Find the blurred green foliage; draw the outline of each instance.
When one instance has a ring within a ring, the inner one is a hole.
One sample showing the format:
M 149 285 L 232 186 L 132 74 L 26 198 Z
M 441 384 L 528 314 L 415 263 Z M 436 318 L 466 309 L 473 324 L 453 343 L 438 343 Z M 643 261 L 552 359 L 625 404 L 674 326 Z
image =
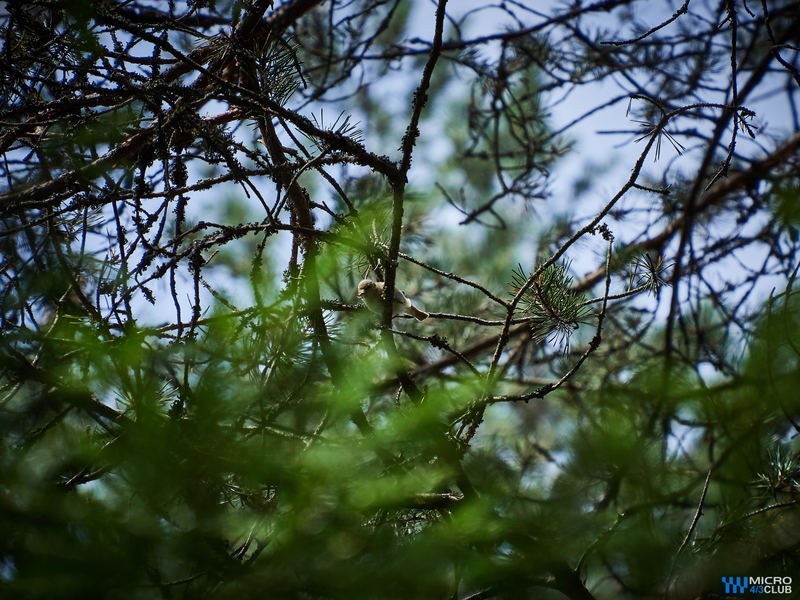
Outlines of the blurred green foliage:
M 551 470 L 509 459 L 517 431 L 501 431 L 467 455 L 465 464 L 478 494 L 467 498 L 456 487 L 459 475 L 446 429 L 447 420 L 474 395 L 469 383 L 430 386 L 421 405 L 396 408 L 367 401 L 388 373 L 384 358 L 366 342 L 337 341 L 335 350 L 348 363 L 344 381 L 334 388 L 321 374 L 320 357 L 309 343 L 303 318 L 288 324 L 274 319 L 276 307 L 246 322 L 210 316 L 207 332 L 195 341 L 165 346 L 145 330 L 130 329 L 108 338 L 80 321 L 60 322 L 35 344 L 49 356 L 46 369 L 27 374 L 14 335 L 3 336 L 2 457 L 0 461 L 0 587 L 7 598 L 120 597 L 238 597 L 261 593 L 269 597 L 448 597 L 458 579 L 463 589 L 496 588 L 502 597 L 547 597 L 530 582 L 580 556 L 588 581 L 607 564 L 630 575 L 631 585 L 645 594 L 668 577 L 710 469 L 698 539 L 676 559 L 688 572 L 676 585 L 730 571 L 732 563 L 772 572 L 788 559 L 780 537 L 799 523 L 777 505 L 797 502 L 797 464 L 780 458 L 793 455 L 795 444 L 785 416 L 798 414 L 800 314 L 796 294 L 789 293 L 769 303 L 748 351 L 743 376 L 708 388 L 691 382 L 691 377 L 652 363 L 621 386 L 610 385 L 582 395 L 572 428 L 556 445 L 564 448 Z M 361 408 L 367 411 L 374 428 L 367 435 L 357 434 L 348 416 Z M 739 547 L 770 549 L 755 564 L 742 558 Z M 655 422 L 656 405 L 669 403 L 672 420 Z M 711 456 L 692 429 L 715 440 Z M 673 439 L 656 433 L 673 427 Z

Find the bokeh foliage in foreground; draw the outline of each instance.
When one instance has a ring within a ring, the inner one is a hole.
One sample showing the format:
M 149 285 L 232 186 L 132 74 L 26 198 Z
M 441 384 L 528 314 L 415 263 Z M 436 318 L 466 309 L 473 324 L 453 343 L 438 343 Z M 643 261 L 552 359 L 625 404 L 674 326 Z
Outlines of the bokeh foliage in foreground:
M 796 295 L 786 294 L 770 302 L 735 379 L 715 385 L 700 385 L 692 373 L 631 357 L 628 379 L 557 399 L 570 417 L 558 416 L 562 428 L 547 443 L 557 454 L 531 454 L 541 434 L 487 415 L 487 426 L 497 428 L 462 457 L 447 433 L 451 421 L 474 396 L 477 381 L 446 382 L 428 388 L 420 405 L 383 404 L 376 392 L 390 370 L 368 331 L 360 344 L 337 343 L 337 353 L 347 364 L 345 379 L 335 388 L 320 374 L 325 368 L 302 332 L 309 324 L 298 318 L 280 351 L 269 356 L 262 338 L 271 326 L 257 314 L 241 320 L 214 316 L 199 339 L 165 346 L 140 329 L 106 337 L 78 319 L 56 322 L 47 336 L 36 341 L 42 368 L 10 355 L 5 336 L 4 384 L 18 388 L 3 404 L 0 527 L 4 592 L 10 597 L 72 598 L 105 589 L 108 597 L 239 597 L 264 590 L 271 597 L 376 597 L 447 597 L 457 585 L 466 590 L 490 589 L 504 597 L 547 597 L 547 588 L 576 586 L 564 566 L 580 561 L 582 574 L 598 596 L 614 595 L 615 583 L 600 578 L 606 567 L 626 574 L 626 585 L 644 594 L 669 580 L 680 590 L 714 589 L 719 576 L 734 573 L 791 574 L 796 567 L 798 472 L 792 415 L 798 415 L 800 313 Z M 372 425 L 360 433 L 349 416 L 363 407 Z M 457 485 L 463 468 L 476 488 L 466 497 Z M 352 315 L 353 327 L 365 330 L 362 315 Z M 696 528 L 689 544 L 681 545 L 690 528 Z M 114 409 L 97 410 L 100 401 Z

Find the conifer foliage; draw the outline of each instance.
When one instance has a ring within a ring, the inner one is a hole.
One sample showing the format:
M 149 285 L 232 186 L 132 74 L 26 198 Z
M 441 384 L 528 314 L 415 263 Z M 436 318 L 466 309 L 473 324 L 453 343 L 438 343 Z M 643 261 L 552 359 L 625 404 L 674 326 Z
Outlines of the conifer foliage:
M 791 0 L 472 2 L 377 0 L 169 0 L 5 2 L 0 11 L 0 594 L 9 598 L 663 598 L 723 597 L 736 576 L 789 578 L 800 572 L 800 309 L 797 278 L 800 267 L 800 12 Z M 355 294 L 362 278 L 384 281 L 384 311 L 367 311 Z M 395 289 L 431 315 L 421 322 L 391 309 Z

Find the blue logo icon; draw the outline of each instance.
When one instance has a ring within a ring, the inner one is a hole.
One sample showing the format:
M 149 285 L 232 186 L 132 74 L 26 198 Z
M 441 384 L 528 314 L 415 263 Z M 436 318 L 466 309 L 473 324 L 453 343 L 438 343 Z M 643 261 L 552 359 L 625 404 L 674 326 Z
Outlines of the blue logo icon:
M 738 577 L 721 577 L 722 582 L 725 586 L 725 594 L 744 594 L 747 590 L 749 578 L 746 576 L 742 577 L 736 576 Z

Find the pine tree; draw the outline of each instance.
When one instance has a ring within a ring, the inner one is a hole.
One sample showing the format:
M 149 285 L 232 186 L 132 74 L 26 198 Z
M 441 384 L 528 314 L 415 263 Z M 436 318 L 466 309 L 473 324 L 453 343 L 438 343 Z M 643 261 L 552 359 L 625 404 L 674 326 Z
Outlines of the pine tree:
M 797 37 L 800 17 L 792 1 L 647 3 L 634 1 L 475 4 L 372 0 L 202 1 L 159 3 L 8 2 L 0 15 L 0 278 L 0 596 L 16 598 L 517 598 L 724 597 L 726 577 L 792 576 L 798 565 L 800 318 L 796 281 L 800 257 L 797 161 L 800 140 Z M 355 290 L 363 277 L 384 281 L 384 312 L 366 311 Z M 392 316 L 393 290 L 401 290 L 431 317 Z

